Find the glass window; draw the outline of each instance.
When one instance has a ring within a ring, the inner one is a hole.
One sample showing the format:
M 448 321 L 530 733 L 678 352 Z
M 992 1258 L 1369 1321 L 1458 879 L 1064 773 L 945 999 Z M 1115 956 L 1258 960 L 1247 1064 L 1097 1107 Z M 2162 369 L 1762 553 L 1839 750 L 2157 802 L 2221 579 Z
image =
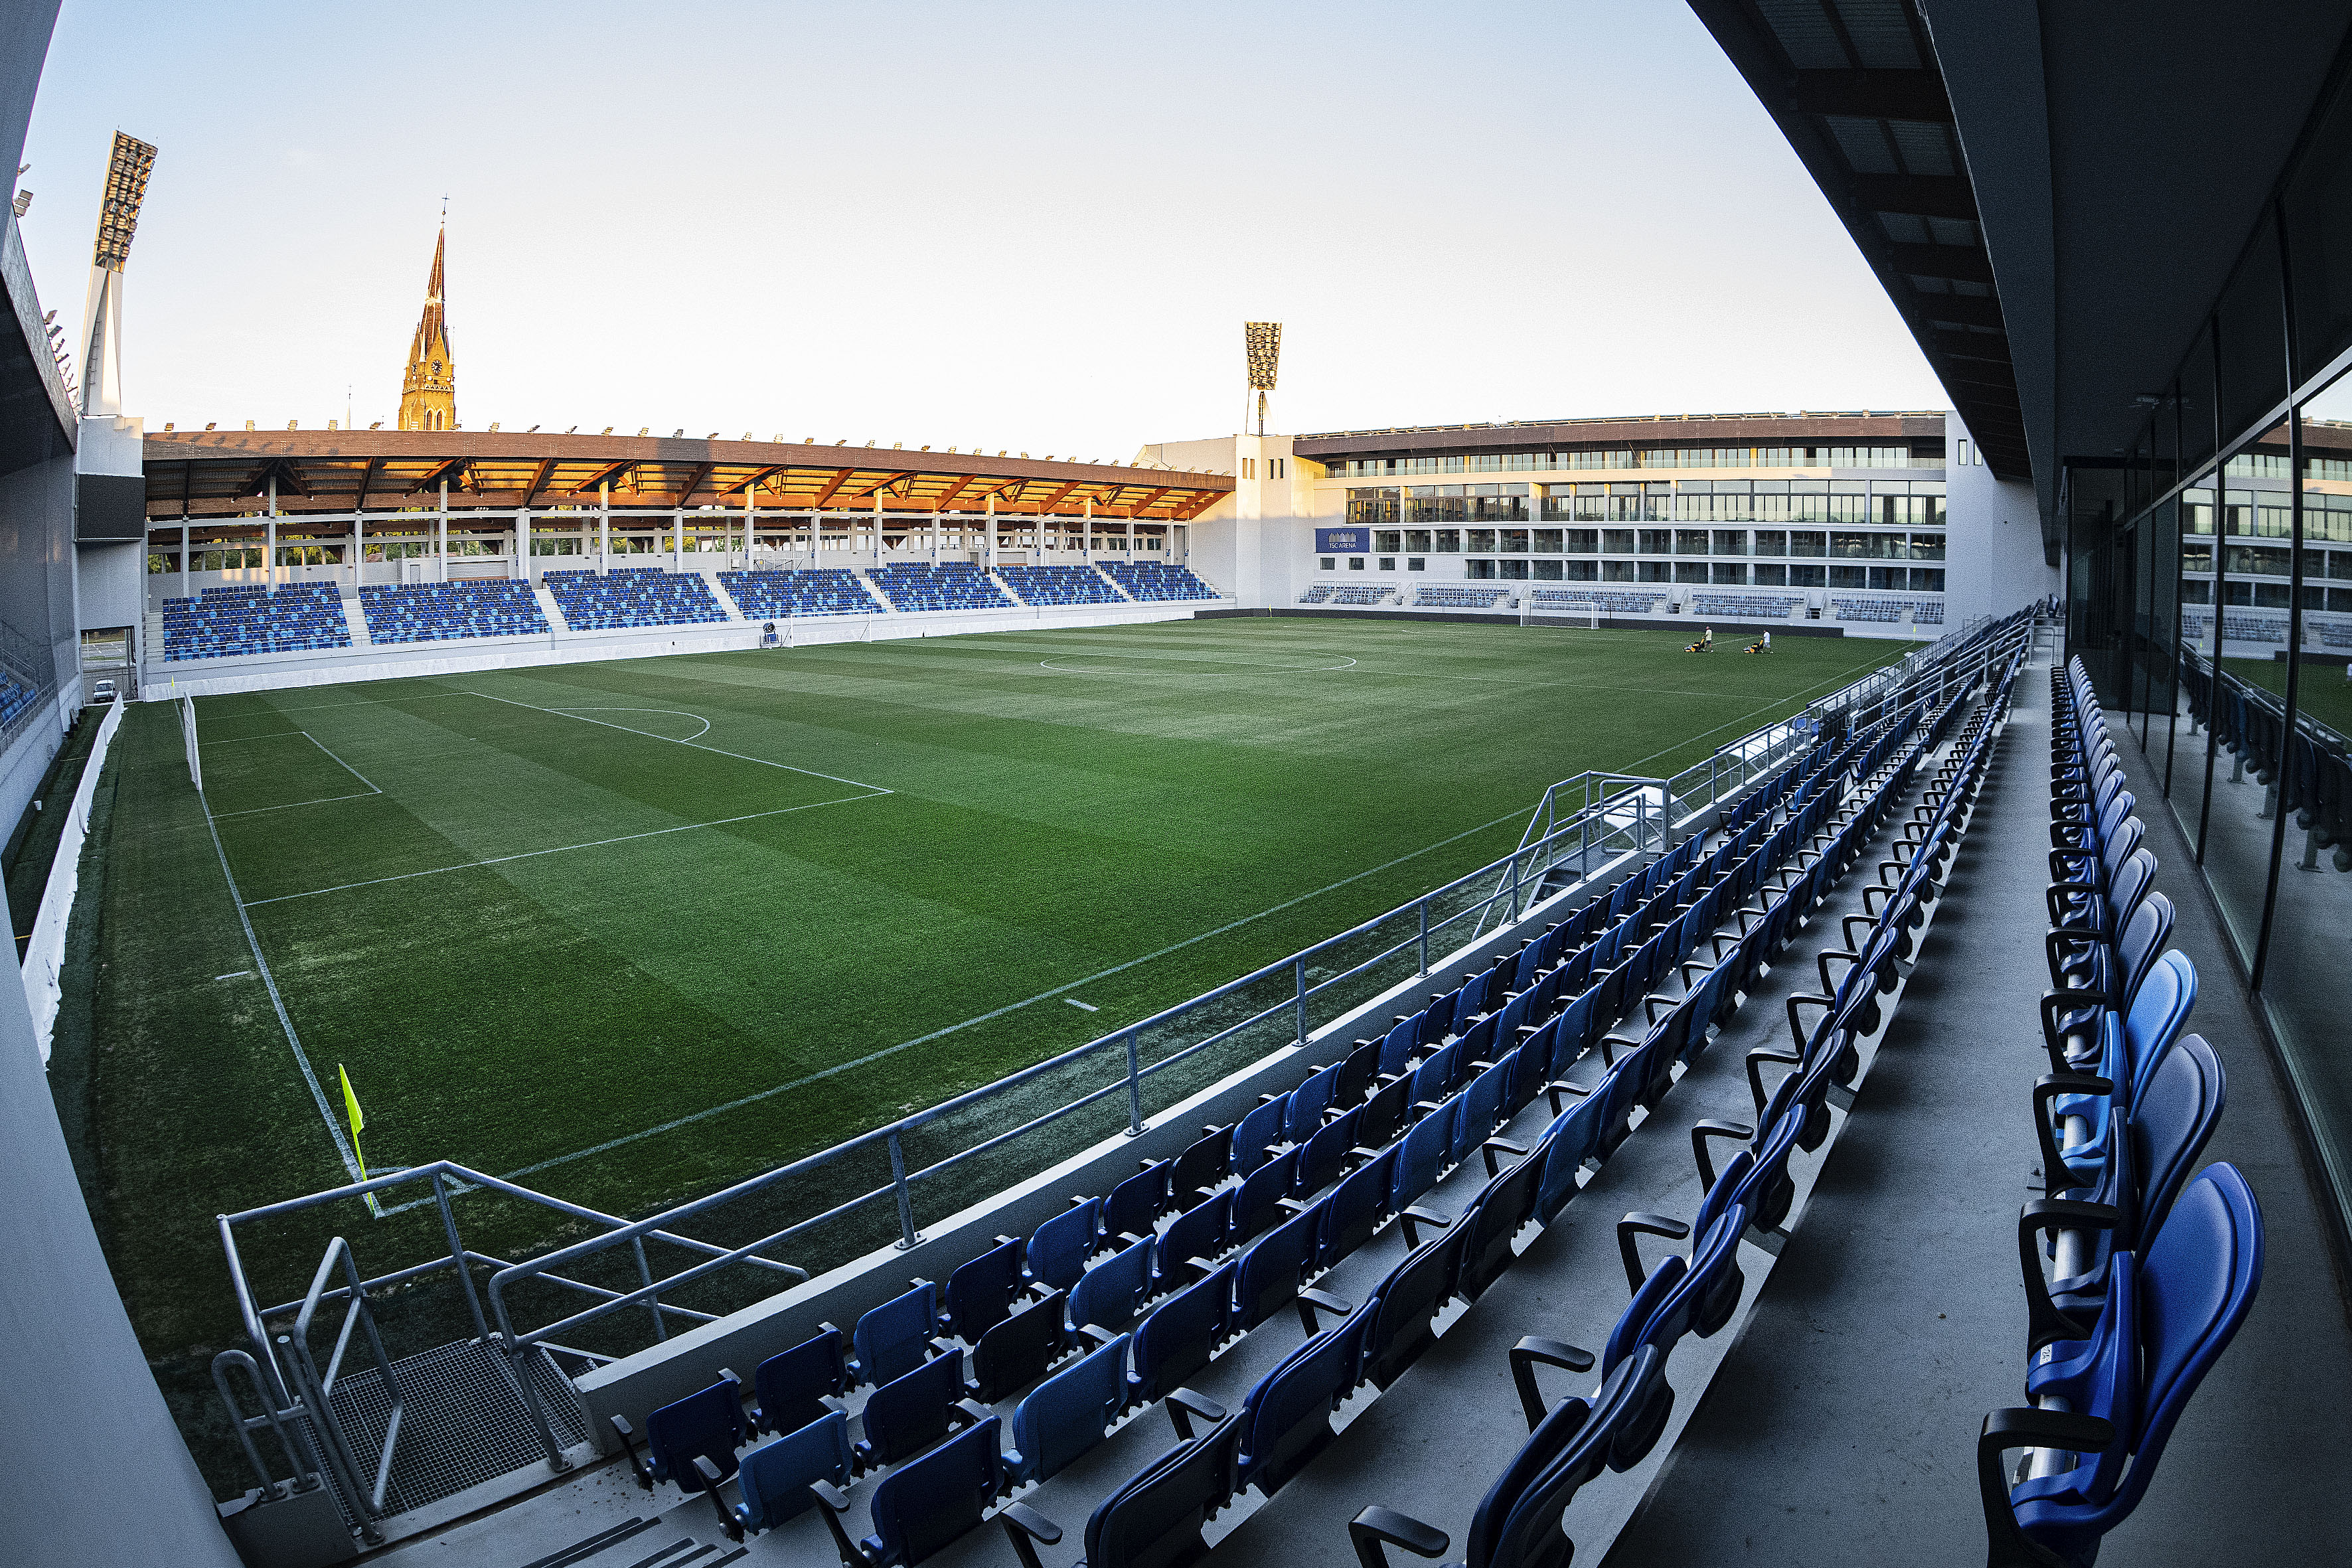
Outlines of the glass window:
M 1827 535 L 1822 532 L 1807 531 L 1793 531 L 1789 534 L 1789 554 L 1792 557 L 1823 557 L 1827 550 Z
M 1924 560 L 1940 561 L 1946 558 L 1946 535 L 1939 533 L 1922 534 L 1915 533 L 1910 536 L 1909 558 L 1916 561 Z
M 1459 531 L 1453 529 L 1438 529 L 1433 531 L 1433 553 L 1458 553 L 1462 549 Z
M 1473 580 L 1493 579 L 1496 574 L 1496 563 L 1491 560 L 1469 560 L 1465 563 L 1466 575 Z
M 1718 555 L 1744 555 L 1748 553 L 1748 535 L 1745 531 L 1716 531 L 1712 536 L 1712 553 Z
M 1755 584 L 1759 586 L 1782 587 L 1788 585 L 1788 567 L 1780 564 L 1758 563 L 1753 569 Z
M 1533 531 L 1532 548 L 1536 553 L 1557 554 L 1562 552 L 1562 531 L 1559 529 L 1538 529 Z
M 1647 583 L 1671 583 L 1673 579 L 1672 563 L 1644 561 L 1637 563 L 1639 567 L 1639 580 Z
M 1401 549 L 1401 533 L 1397 531 L 1377 531 L 1374 535 L 1375 550 L 1392 552 Z
M 1425 529 L 1403 530 L 1403 549 L 1426 552 L 1432 548 L 1430 531 Z
M 1869 586 L 1874 589 L 1884 590 L 1903 590 L 1906 585 L 1905 569 L 1874 567 L 1869 569 Z
M 1406 565 L 1406 570 L 1410 572 L 1421 572 L 1425 570 L 1425 558 L 1418 556 L 1407 557 Z
M 1868 586 L 1867 569 L 1860 566 L 1837 565 L 1829 569 L 1831 587 L 1861 589 Z
M 1319 569 L 1325 571 L 1336 570 L 1336 558 L 1326 556 L 1319 558 Z
M 1788 567 L 1789 585 L 1793 588 L 1818 588 L 1825 586 L 1825 568 L 1819 565 L 1792 564 Z
M 1610 560 L 1600 563 L 1601 569 L 1601 581 L 1611 583 L 1631 583 L 1635 581 L 1634 563 L 1631 561 Z
M 1914 592 L 1924 592 L 1943 593 L 1945 574 L 1942 569 L 1931 568 L 1911 568 L 1909 574 L 1909 589 Z
M 1496 548 L 1496 531 L 1491 529 L 1472 529 L 1466 531 L 1467 542 L 1466 547 L 1471 552 L 1493 552 Z
M 1707 580 L 1708 566 L 1703 562 L 1679 562 L 1675 564 L 1675 581 L 1681 584 L 1705 584 Z
M 1636 531 L 1625 529 L 1606 529 L 1601 531 L 1602 552 L 1612 554 L 1631 554 L 1636 552 Z
M 1570 561 L 1562 563 L 1565 581 L 1590 583 L 1598 581 L 1598 563 L 1591 561 Z
M 1746 585 L 1748 579 L 1748 567 L 1743 563 L 1718 563 L 1710 565 L 1710 581 L 1715 584 Z
M 1708 531 L 1703 529 L 1678 529 L 1674 531 L 1674 549 L 1675 553 L 1703 555 L 1708 552 Z
M 1591 554 L 1600 552 L 1599 530 L 1579 528 L 1565 530 L 1563 533 L 1563 547 L 1566 553 Z
M 1365 569 L 1366 562 L 1365 558 L 1358 557 L 1348 558 L 1348 569 L 1351 571 L 1361 571 Z
M 1499 563 L 1499 574 L 1502 579 L 1521 581 L 1528 580 L 1529 563 L 1524 560 L 1512 560 Z
M 1522 528 L 1507 528 L 1499 531 L 1500 550 L 1505 552 L 1526 553 L 1528 549 L 1529 538 L 1528 530 Z
M 1556 560 L 1538 560 L 1533 563 L 1533 576 L 1535 580 L 1547 581 L 1559 581 L 1562 576 L 1562 563 Z
M 1783 531 L 1757 531 L 1754 537 L 1754 553 L 1759 556 L 1785 556 L 1788 552 L 1788 534 Z
M 1383 572 L 1392 572 L 1397 569 L 1394 556 L 1384 556 L 1378 559 L 1378 569 Z

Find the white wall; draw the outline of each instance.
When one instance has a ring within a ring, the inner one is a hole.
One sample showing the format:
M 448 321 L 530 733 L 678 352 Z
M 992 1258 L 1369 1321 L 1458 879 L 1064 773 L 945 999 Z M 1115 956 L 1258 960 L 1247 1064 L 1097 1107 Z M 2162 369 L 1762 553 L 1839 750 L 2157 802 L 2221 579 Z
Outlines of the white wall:
M 1955 629 L 1970 617 L 2004 615 L 2059 589 L 2058 573 L 2044 563 L 2037 494 L 2032 482 L 2001 480 L 1979 461 L 1979 447 L 1955 414 L 1947 418 L 1948 495 L 1947 630 Z M 1969 461 L 1964 466 L 1958 459 L 1962 440 L 1968 443 Z

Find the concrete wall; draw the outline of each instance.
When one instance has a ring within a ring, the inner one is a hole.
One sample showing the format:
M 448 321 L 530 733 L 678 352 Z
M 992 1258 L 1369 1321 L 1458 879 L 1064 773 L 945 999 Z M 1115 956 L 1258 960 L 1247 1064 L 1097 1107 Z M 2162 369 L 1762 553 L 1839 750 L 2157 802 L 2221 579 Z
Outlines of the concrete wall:
M 2003 482 L 1977 459 L 1979 448 L 1956 415 L 1948 418 L 1948 503 L 1947 600 L 1948 629 L 1956 629 L 1969 617 L 2006 615 L 2059 589 L 2059 573 L 2045 563 L 2035 486 L 2028 481 Z M 1957 461 L 1960 442 L 1966 440 L 1970 460 L 1965 466 Z

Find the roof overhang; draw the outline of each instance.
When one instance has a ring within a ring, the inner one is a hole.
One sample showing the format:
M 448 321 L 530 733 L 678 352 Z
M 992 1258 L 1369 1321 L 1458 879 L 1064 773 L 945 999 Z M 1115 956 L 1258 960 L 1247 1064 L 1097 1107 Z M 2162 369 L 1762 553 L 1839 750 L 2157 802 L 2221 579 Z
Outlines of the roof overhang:
M 1302 457 L 1334 459 L 1361 454 L 1402 455 L 1686 446 L 1874 445 L 1885 442 L 1944 439 L 1946 416 L 1939 412 L 1668 416 L 1517 422 L 1498 425 L 1440 426 L 1306 435 L 1293 438 L 1292 449 Z

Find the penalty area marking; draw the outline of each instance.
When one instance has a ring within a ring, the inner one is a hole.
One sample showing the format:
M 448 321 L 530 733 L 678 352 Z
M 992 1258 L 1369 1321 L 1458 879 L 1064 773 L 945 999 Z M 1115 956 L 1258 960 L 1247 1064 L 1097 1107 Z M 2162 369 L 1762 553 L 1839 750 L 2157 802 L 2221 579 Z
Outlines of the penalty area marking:
M 1179 655 L 1087 652 L 1072 656 L 1091 658 L 1116 658 L 1153 661 L 1163 664 L 1197 667 L 1208 672 L 1220 673 L 1229 670 L 1258 669 L 1287 673 L 1334 672 L 1357 667 L 1359 660 L 1348 656 L 1318 656 L 1341 658 L 1340 664 L 1306 666 L 1267 663 L 1244 659 L 1189 658 Z M 1045 659 L 1039 661 L 1040 668 L 1061 673 L 1118 673 L 1116 669 L 1073 668 Z
M 207 821 L 382 795 L 383 791 L 307 731 L 296 730 L 238 737 L 214 742 L 205 742 L 199 737 L 199 746 L 223 746 L 257 740 L 299 735 L 306 739 L 331 760 L 349 773 L 366 787 L 356 793 L 215 814 L 206 805 Z
M 465 691 L 459 693 L 598 725 L 648 738 L 685 746 L 737 760 L 826 780 L 882 795 L 895 793 L 886 787 L 701 744 L 698 740 L 675 738 L 604 721 L 582 717 L 585 710 L 658 711 L 699 718 L 692 714 L 679 714 L 679 710 L 572 710 L 537 705 L 483 692 Z
M 711 727 L 709 720 L 702 716 L 683 710 L 627 707 L 583 706 L 573 707 L 550 708 L 548 711 L 570 716 L 586 712 L 610 712 L 614 711 L 664 714 L 688 718 L 695 721 L 702 726 L 692 735 L 682 739 L 681 743 L 691 742 L 709 731 Z M 647 731 L 630 731 L 634 733 L 653 734 Z

